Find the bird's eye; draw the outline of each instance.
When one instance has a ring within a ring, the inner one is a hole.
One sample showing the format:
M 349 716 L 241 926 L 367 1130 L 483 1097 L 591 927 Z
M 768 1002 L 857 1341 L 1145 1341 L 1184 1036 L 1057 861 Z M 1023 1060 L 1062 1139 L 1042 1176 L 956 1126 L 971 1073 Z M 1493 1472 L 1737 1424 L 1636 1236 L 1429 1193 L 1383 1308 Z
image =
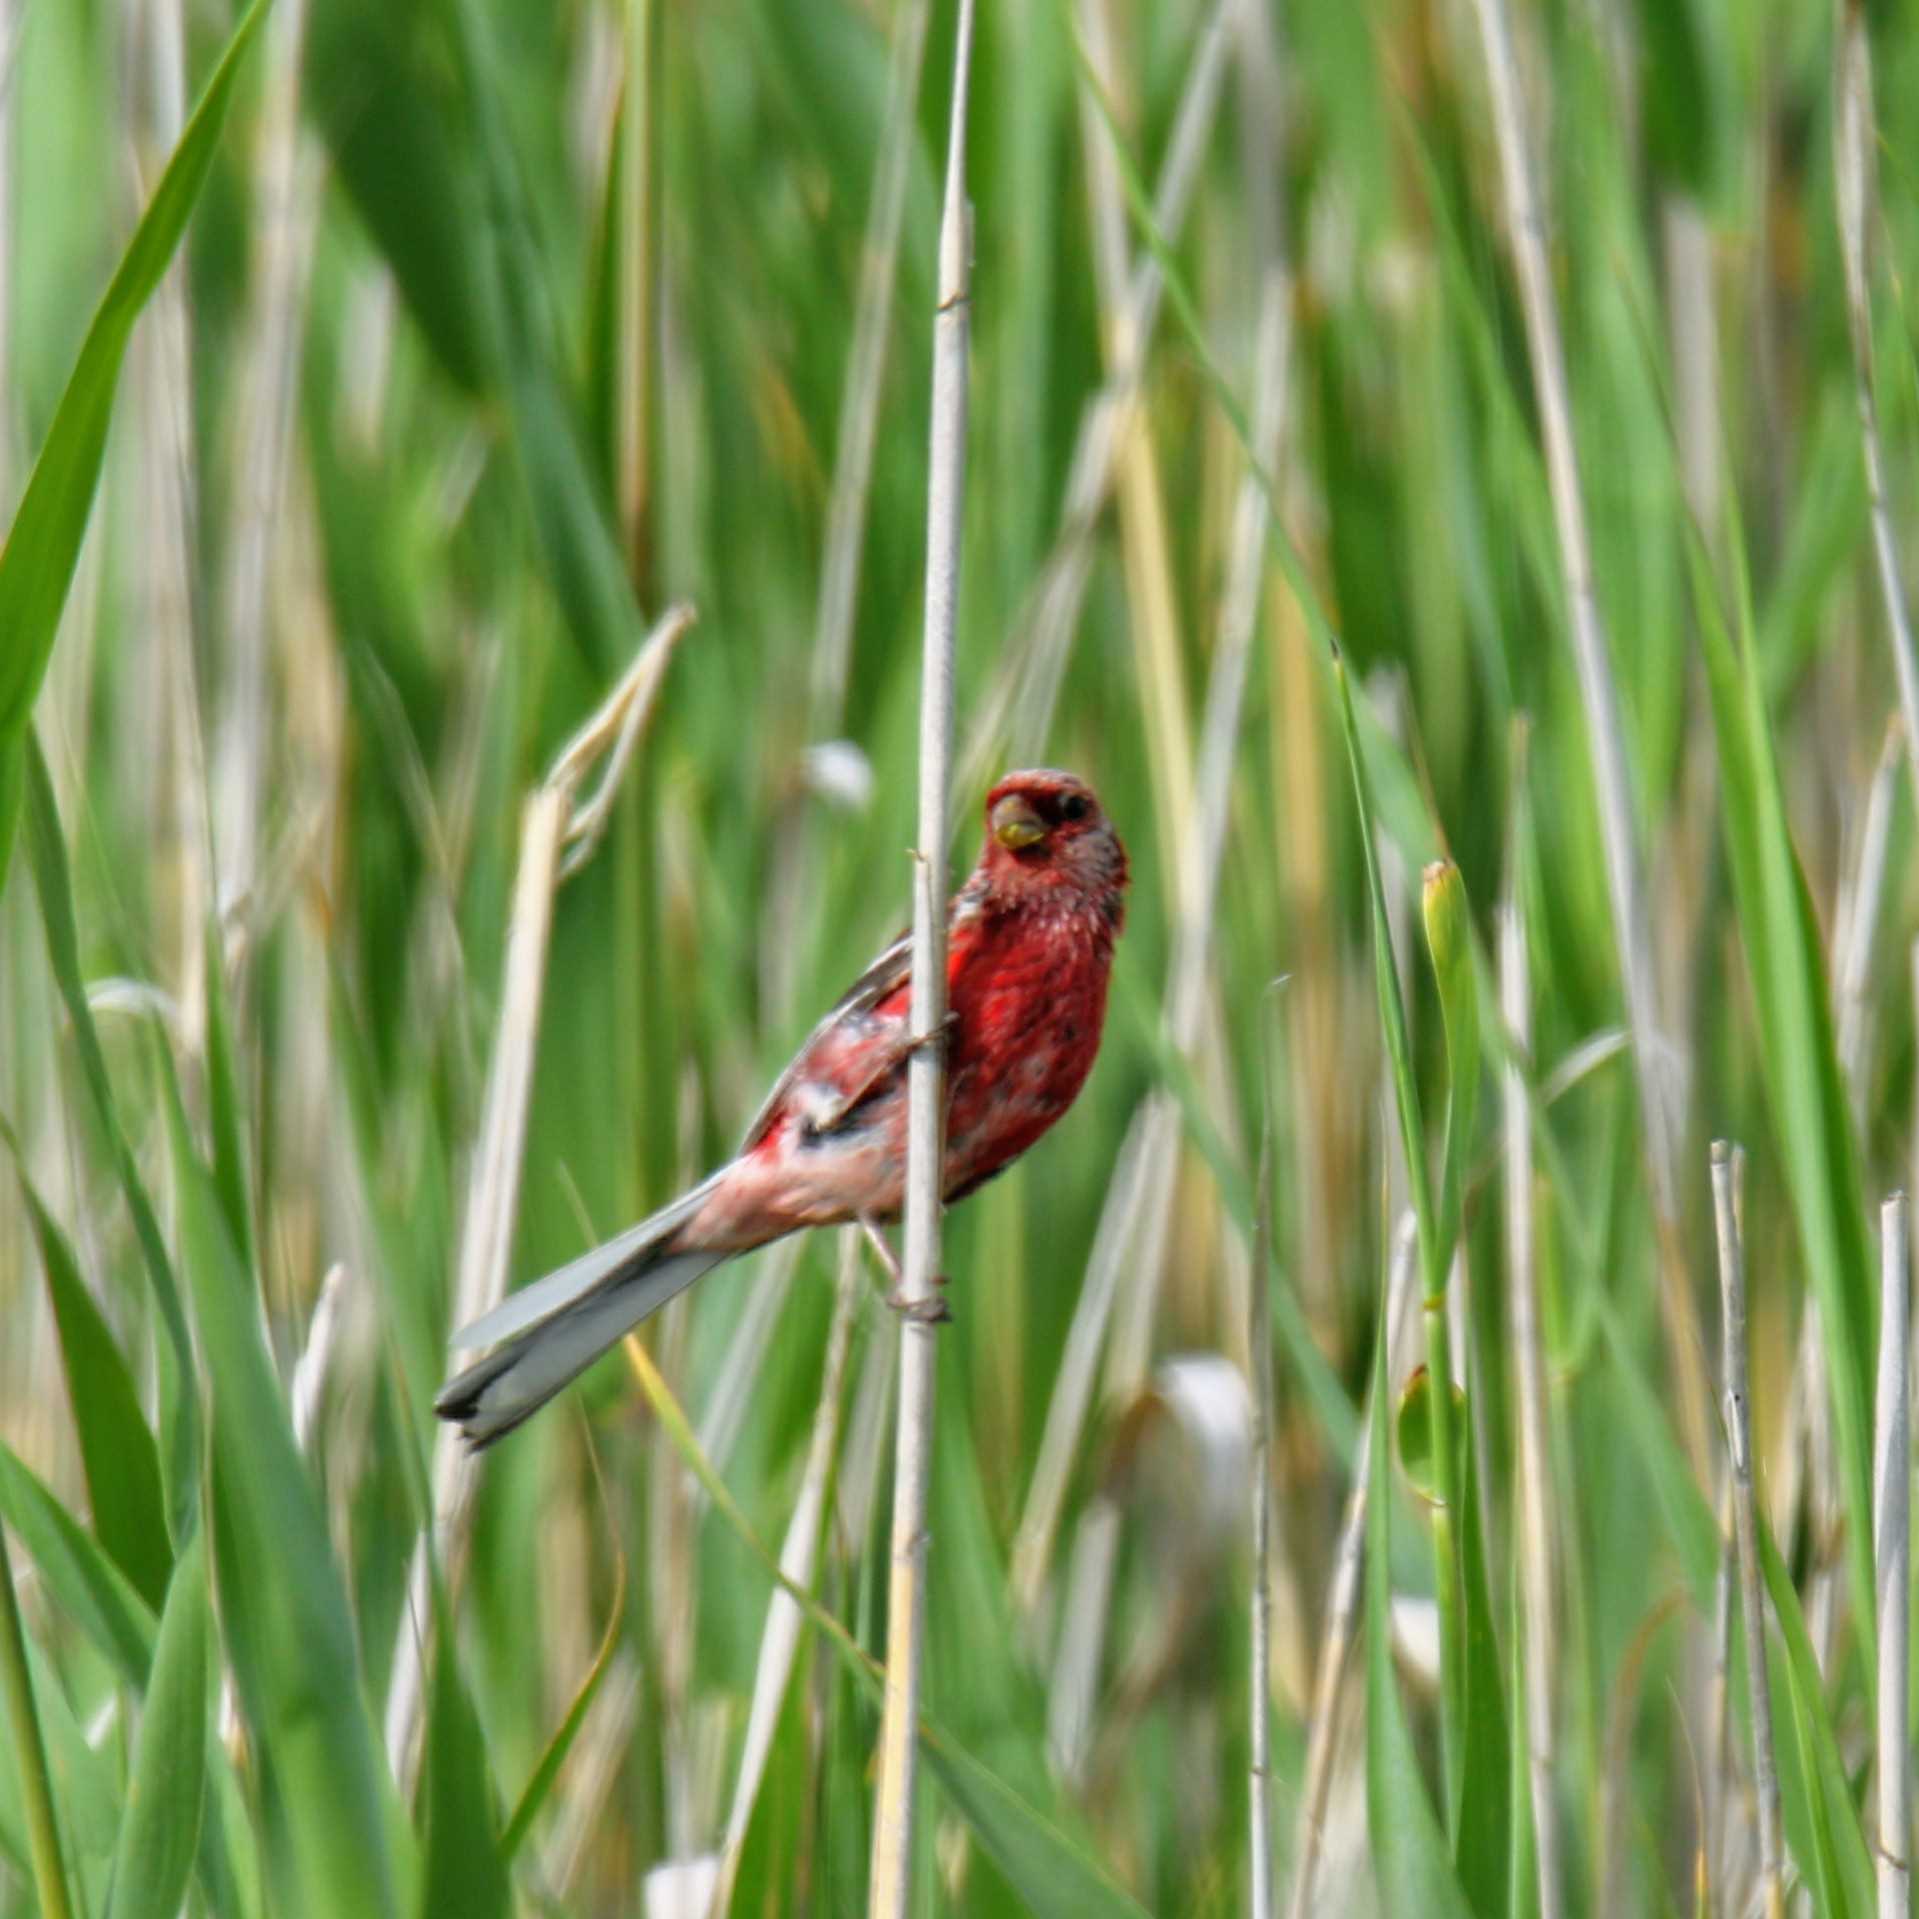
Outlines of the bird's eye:
M 1069 794 L 1061 800 L 1058 810 L 1059 816 L 1063 821 L 1074 822 L 1084 819 L 1090 810 L 1089 803 L 1084 796 L 1077 794 Z

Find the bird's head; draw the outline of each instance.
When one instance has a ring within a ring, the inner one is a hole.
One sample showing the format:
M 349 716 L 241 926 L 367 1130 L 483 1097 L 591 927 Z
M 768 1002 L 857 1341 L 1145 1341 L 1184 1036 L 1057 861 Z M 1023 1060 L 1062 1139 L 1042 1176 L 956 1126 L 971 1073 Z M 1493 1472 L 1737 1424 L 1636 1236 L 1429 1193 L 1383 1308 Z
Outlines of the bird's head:
M 1050 768 L 1009 772 L 998 781 L 985 800 L 986 837 L 980 872 L 995 893 L 1017 896 L 1075 895 L 1105 905 L 1117 927 L 1121 898 L 1129 878 L 1126 852 L 1092 789 L 1074 775 Z

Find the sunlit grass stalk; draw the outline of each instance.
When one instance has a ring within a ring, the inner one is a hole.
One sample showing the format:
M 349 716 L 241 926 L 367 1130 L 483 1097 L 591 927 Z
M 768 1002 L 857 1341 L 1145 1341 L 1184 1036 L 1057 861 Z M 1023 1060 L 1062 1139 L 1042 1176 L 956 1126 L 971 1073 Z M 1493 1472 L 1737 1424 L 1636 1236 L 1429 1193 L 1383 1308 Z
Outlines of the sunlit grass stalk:
M 1908 1735 L 1908 1693 L 1910 1612 L 1909 1541 L 1911 1459 L 1909 1429 L 1910 1216 L 1904 1192 L 1885 1200 L 1881 1212 L 1881 1308 L 1874 1461 L 1875 1505 L 1874 1516 L 1878 1622 L 1877 1721 L 1878 1739 L 1876 1872 L 1880 1919 L 1906 1919 L 1910 1909 L 1910 1745 Z
M 1722 1140 L 1712 1143 L 1711 1172 L 1722 1303 L 1726 1433 L 1732 1471 L 1732 1492 L 1753 1738 L 1761 1881 L 1768 1919 L 1784 1913 L 1783 1854 L 1779 1784 L 1775 1760 L 1770 1687 L 1766 1656 L 1766 1619 L 1759 1562 L 1758 1526 L 1752 1464 L 1745 1288 L 1741 1218 L 1743 1154 Z
M 1901 577 L 1898 551 L 1888 507 L 1873 363 L 1868 247 L 1870 226 L 1876 217 L 1875 138 L 1871 52 L 1862 0 L 1841 0 L 1834 49 L 1834 176 L 1838 221 L 1873 542 L 1905 728 L 1908 755 L 1919 797 L 1919 664 Z
M 1552 1462 L 1549 1450 L 1547 1393 L 1535 1248 L 1534 1183 L 1531 1119 L 1525 1077 L 1532 1041 L 1531 975 L 1521 887 L 1520 849 L 1529 830 L 1526 793 L 1527 733 L 1517 729 L 1512 777 L 1515 832 L 1505 899 L 1497 916 L 1500 1009 L 1512 1048 L 1500 1071 L 1504 1136 L 1506 1282 L 1518 1402 L 1517 1439 L 1518 1522 L 1527 1751 L 1540 1919 L 1555 1919 L 1563 1908 L 1555 1772 L 1556 1639 L 1553 1602 Z
M 40 1900 L 42 1919 L 72 1919 L 72 1910 L 55 1813 L 52 1784 L 35 1701 L 5 1528 L 0 1526 L 0 1691 L 4 1697 L 13 1752 L 13 1769 L 21 1796 L 34 1882 Z
M 965 185 L 966 130 L 974 13 L 972 0 L 962 0 L 955 33 L 953 92 L 938 250 L 919 754 L 919 794 L 911 1005 L 912 1031 L 922 1038 L 907 1067 L 909 1105 L 895 1494 L 888 1583 L 888 1642 L 868 1904 L 871 1919 L 905 1919 L 911 1889 L 924 1627 L 928 1499 L 931 1475 L 938 1340 L 932 1315 L 939 1275 L 943 1197 L 946 987 L 945 890 L 953 728 L 953 686 L 966 462 L 971 212 Z
M 1593 764 L 1615 945 L 1630 1029 L 1652 1203 L 1660 1241 L 1660 1293 L 1682 1438 L 1701 1483 L 1707 1476 L 1708 1390 L 1700 1333 L 1681 1250 L 1676 1159 L 1681 1128 L 1651 972 L 1652 940 L 1637 834 L 1630 767 L 1619 699 L 1596 592 L 1591 544 L 1580 482 L 1561 329 L 1547 253 L 1545 215 L 1535 183 L 1541 177 L 1529 135 L 1505 0 L 1474 0 L 1486 58 L 1509 227 L 1541 421 L 1573 649 Z
M 658 303 L 658 148 L 661 141 L 660 39 L 665 8 L 662 0 L 625 0 L 622 23 L 625 47 L 623 127 L 618 184 L 618 329 L 614 436 L 615 502 L 622 548 L 637 594 L 647 591 L 653 548 L 651 466 Z
M 1358 1612 L 1373 1469 L 1369 1399 L 1368 1416 L 1362 1419 L 1352 1487 L 1347 1501 L 1333 1561 L 1321 1646 L 1315 1675 L 1304 1772 L 1293 1843 L 1294 1878 L 1287 1919 L 1308 1919 L 1321 1908 L 1316 1902 L 1317 1879 L 1325 1816 L 1332 1780 L 1340 1702 Z M 1395 1231 L 1388 1284 L 1387 1335 L 1389 1348 L 1396 1346 L 1414 1295 L 1417 1241 L 1415 1221 L 1407 1213 Z
M 500 1015 L 469 1183 L 454 1285 L 453 1323 L 465 1325 L 497 1305 L 504 1295 L 515 1226 L 554 901 L 559 886 L 596 844 L 679 639 L 694 618 L 689 607 L 675 606 L 661 619 L 608 699 L 573 737 L 523 809 L 520 854 L 508 930 Z M 388 1759 L 397 1778 L 410 1779 L 417 1761 L 424 1700 L 425 1657 L 434 1557 L 450 1586 L 458 1583 L 464 1563 L 480 1466 L 451 1426 L 442 1426 L 435 1445 L 432 1487 L 433 1555 L 425 1538 L 414 1550 L 384 1720 Z M 606 765 L 599 787 L 583 805 L 576 802 L 585 778 L 604 757 Z

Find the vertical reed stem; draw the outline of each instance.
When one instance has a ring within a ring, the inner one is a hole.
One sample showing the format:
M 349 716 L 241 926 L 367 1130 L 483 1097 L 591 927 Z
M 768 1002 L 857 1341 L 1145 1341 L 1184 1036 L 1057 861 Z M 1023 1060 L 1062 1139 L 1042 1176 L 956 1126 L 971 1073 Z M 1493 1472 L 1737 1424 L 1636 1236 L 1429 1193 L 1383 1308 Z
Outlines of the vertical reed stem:
M 919 771 L 919 817 L 911 1008 L 913 1031 L 925 1039 L 910 1059 L 898 1434 L 889 1587 L 887 1662 L 868 1909 L 872 1919 L 904 1919 L 909 1903 L 924 1614 L 924 1567 L 937 1357 L 933 1304 L 939 1266 L 943 1196 L 945 1061 L 940 1036 L 946 1014 L 945 866 L 953 717 L 953 670 L 965 471 L 971 218 L 964 185 L 966 118 L 974 11 L 972 0 L 960 0 L 939 255 L 935 325 Z

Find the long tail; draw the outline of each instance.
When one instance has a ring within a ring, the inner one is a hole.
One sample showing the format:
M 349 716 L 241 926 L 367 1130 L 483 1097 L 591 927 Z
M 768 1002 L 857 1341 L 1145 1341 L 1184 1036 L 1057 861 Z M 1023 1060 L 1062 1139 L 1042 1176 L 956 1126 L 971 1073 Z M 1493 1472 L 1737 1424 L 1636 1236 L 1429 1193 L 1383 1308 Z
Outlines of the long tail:
M 666 1250 L 674 1231 L 708 1195 L 710 1181 L 661 1212 L 510 1297 L 501 1306 L 455 1335 L 455 1346 L 497 1345 L 496 1349 L 448 1383 L 435 1400 L 436 1414 L 459 1425 L 475 1451 L 495 1441 L 527 1419 L 635 1326 L 731 1253 Z

